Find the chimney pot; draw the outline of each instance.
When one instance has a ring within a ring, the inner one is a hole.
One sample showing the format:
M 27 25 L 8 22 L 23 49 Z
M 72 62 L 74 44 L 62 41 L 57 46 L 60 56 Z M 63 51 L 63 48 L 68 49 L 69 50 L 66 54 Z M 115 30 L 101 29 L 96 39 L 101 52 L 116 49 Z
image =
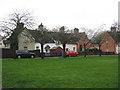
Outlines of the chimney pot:
M 79 33 L 79 29 L 77 28 L 75 28 L 74 31 L 74 33 Z
M 111 27 L 110 30 L 111 28 L 111 32 L 116 32 L 116 27 Z

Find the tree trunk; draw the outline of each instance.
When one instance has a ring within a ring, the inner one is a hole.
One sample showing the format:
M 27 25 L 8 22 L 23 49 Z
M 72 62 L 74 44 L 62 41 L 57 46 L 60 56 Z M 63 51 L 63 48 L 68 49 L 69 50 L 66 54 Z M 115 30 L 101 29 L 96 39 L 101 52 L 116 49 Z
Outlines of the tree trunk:
M 63 57 L 65 58 L 66 57 L 65 52 L 66 44 L 63 44 Z
M 41 59 L 44 59 L 43 47 L 43 44 L 41 42 Z
M 101 56 L 101 50 L 100 49 L 101 45 L 99 43 L 99 56 Z
M 16 59 L 16 50 L 18 50 L 18 36 L 20 32 L 24 29 L 24 24 L 22 23 L 17 23 L 16 29 L 15 27 L 13 34 L 12 32 L 12 34 L 10 38 L 10 48 L 12 49 L 13 53 L 13 59 Z
M 13 41 L 10 45 L 11 50 L 12 48 L 13 59 L 16 59 L 16 50 L 18 49 L 18 45 L 16 41 L 14 43 Z
M 86 57 L 86 44 L 84 42 L 84 57 Z

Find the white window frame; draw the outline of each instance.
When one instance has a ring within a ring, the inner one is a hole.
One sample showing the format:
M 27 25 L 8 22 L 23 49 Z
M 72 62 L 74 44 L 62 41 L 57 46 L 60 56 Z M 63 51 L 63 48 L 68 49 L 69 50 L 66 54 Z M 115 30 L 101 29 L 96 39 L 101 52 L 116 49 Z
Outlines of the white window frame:
M 23 36 L 23 42 L 28 42 L 29 39 L 28 36 Z

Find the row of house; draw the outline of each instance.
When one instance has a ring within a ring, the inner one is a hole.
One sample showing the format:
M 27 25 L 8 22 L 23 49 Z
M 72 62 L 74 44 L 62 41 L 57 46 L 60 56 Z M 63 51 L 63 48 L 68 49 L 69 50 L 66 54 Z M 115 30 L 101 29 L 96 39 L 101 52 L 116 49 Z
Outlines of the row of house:
M 18 49 L 21 50 L 40 50 L 41 52 L 41 44 L 36 40 L 37 38 L 36 36 L 37 30 L 30 30 L 26 28 L 24 28 L 20 34 L 19 32 L 18 39 Z M 119 37 L 117 37 L 119 33 L 120 32 L 117 32 L 115 27 L 111 27 L 111 30 L 106 32 L 105 33 L 102 39 L 101 38 L 101 42 L 103 42 L 101 45 L 100 49 L 104 52 L 115 52 L 113 53 L 118 54 L 119 50 L 120 50 L 119 45 L 120 47 L 120 43 L 118 41 Z M 90 49 L 91 47 L 95 48 L 99 48 L 97 47 L 89 42 L 90 41 L 89 40 L 85 32 L 79 32 L 79 29 L 75 28 L 74 31 L 74 33 L 79 33 L 79 35 L 83 38 L 77 41 L 78 42 L 70 43 L 66 44 L 66 50 L 71 50 L 77 52 L 84 51 L 84 47 L 86 46 L 84 46 L 85 41 L 90 43 L 88 43 L 86 47 L 87 48 Z M 44 52 L 46 53 L 50 53 L 50 50 L 57 47 L 61 47 L 62 49 L 62 44 L 59 43 L 55 41 L 47 41 L 49 42 L 45 44 L 44 47 Z M 10 44 L 8 43 L 4 45 L 2 39 L 0 42 L 0 47 L 5 48 L 5 47 L 9 48 L 10 46 Z M 42 23 L 38 28 L 39 28 L 43 27 Z M 103 41 L 104 39 L 104 42 Z

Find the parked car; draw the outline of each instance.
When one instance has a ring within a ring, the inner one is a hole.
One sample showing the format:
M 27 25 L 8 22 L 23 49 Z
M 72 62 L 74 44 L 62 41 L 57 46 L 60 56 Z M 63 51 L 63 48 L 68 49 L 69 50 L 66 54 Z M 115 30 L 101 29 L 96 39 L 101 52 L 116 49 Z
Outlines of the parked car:
M 66 56 L 78 56 L 79 54 L 79 53 L 72 51 L 66 51 Z
M 19 58 L 35 58 L 36 54 L 35 56 L 35 53 L 32 53 L 27 50 L 16 50 L 16 57 Z

